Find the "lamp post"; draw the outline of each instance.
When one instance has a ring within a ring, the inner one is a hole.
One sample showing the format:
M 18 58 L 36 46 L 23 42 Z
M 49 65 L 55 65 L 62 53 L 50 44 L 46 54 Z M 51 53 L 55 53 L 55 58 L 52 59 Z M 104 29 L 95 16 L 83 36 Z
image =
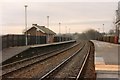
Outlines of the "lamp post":
M 67 40 L 67 25 L 66 27 L 66 42 Z
M 100 28 L 98 28 L 98 32 L 100 32 Z
M 67 25 L 66 27 L 66 35 L 67 33 Z
M 49 16 L 47 16 L 47 26 L 49 30 Z M 49 43 L 49 31 L 48 34 L 47 43 Z
M 100 33 L 100 28 L 97 28 L 98 31 L 96 32 Z M 98 39 L 99 37 L 101 36 L 97 34 Z
M 28 45 L 27 32 L 27 8 L 28 6 L 27 5 L 23 6 L 25 7 L 25 32 L 26 30 L 25 37 L 25 41 L 26 47 Z
M 70 27 L 69 29 L 69 41 L 71 36 L 70 33 Z
M 59 33 L 60 37 L 59 38 L 59 42 L 61 42 L 61 23 L 59 23 Z
M 105 32 L 104 31 L 104 23 L 103 26 L 103 36 Z

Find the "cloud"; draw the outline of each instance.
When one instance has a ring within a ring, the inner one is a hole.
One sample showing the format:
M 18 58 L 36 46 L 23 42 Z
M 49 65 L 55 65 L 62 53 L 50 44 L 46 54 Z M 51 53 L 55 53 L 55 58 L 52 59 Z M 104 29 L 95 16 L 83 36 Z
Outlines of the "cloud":
M 59 30 L 55 27 L 57 27 L 59 22 L 61 22 L 63 26 L 71 26 L 73 32 L 79 31 L 76 28 L 79 26 L 86 26 L 85 28 L 87 29 L 89 25 L 93 24 L 97 26 L 102 24 L 104 24 L 102 23 L 111 25 L 112 19 L 114 15 L 115 17 L 115 11 L 117 7 L 117 3 L 115 2 L 106 2 L 108 3 L 100 2 L 66 2 L 60 2 L 62 3 L 56 2 L 9 2 L 9 1 L 2 4 L 2 23 L 1 23 L 4 29 L 4 26 L 11 27 L 13 29 L 15 28 L 11 26 L 23 26 L 24 28 L 24 4 L 27 4 L 28 6 L 27 10 L 28 16 L 28 27 L 31 27 L 32 24 L 35 23 L 42 25 L 46 25 L 47 18 L 45 17 L 49 15 L 50 17 L 50 25 L 54 27 L 51 27 L 51 28 L 57 32 Z M 75 29 L 72 28 L 74 26 Z M 82 30 L 82 29 L 80 30 L 81 32 Z M 63 31 L 64 33 L 64 30 Z

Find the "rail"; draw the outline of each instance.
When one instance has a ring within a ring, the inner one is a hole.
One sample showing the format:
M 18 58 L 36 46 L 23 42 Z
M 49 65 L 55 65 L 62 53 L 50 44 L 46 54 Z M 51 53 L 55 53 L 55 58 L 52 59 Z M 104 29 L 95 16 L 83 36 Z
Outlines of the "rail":
M 43 61 L 54 56 L 59 54 L 58 54 L 67 50 L 71 49 L 72 48 L 76 46 L 79 45 L 78 43 L 72 46 L 73 46 L 66 49 L 63 49 L 63 50 L 59 51 L 56 54 L 49 56 L 47 58 L 35 62 L 30 64 L 28 64 L 26 66 L 23 66 L 17 69 L 5 73 L 6 73 L 2 74 L 2 77 L 5 77 L 5 76 L 15 72 L 15 71 L 23 69 L 24 68 L 28 67 L 39 62 Z M 26 61 L 37 57 L 35 57 L 25 60 Z M 18 64 L 21 62 L 18 62 Z M 17 64 L 17 62 L 15 64 Z M 8 66 L 7 64 L 6 66 Z M 23 62 L 24 60 L 22 61 Z M 38 56 L 37 56 L 38 57 Z M 14 63 L 13 63 L 14 64 Z M 11 65 L 11 64 L 10 64 Z
M 77 76 L 76 80 L 80 80 L 79 79 L 82 73 L 84 67 L 87 61 L 88 57 L 90 53 L 90 46 L 88 50 L 88 51 L 83 61 L 83 63 Z
M 43 80 L 48 78 L 46 77 L 48 77 L 53 73 L 59 69 L 60 67 L 64 65 L 77 54 L 83 49 L 86 44 L 83 45 L 83 46 L 72 55 L 66 59 L 54 68 L 44 75 L 38 80 Z

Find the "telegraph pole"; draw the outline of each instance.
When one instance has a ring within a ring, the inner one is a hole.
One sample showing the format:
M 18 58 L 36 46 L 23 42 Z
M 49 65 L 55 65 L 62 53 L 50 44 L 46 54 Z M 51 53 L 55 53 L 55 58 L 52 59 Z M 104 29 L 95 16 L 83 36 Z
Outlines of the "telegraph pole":
M 25 37 L 25 41 L 26 47 L 28 45 L 27 32 L 27 8 L 28 6 L 27 5 L 23 6 L 25 7 L 25 32 L 26 30 Z

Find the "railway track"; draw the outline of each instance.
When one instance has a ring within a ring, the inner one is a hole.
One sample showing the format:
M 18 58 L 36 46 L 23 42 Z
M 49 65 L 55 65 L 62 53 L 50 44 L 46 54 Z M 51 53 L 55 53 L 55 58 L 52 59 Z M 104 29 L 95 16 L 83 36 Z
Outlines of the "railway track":
M 49 52 L 38 55 L 28 58 L 26 58 L 22 60 L 18 61 L 8 64 L 4 65 L 1 67 L 3 75 L 15 70 L 20 68 L 23 67 L 24 67 L 31 64 L 36 62 L 40 60 L 41 60 L 42 57 L 42 59 L 47 56 L 54 55 L 51 53 L 54 53 L 64 49 L 65 50 L 64 48 L 58 48 L 60 49 L 53 50 Z M 66 48 L 67 49 L 70 47 Z
M 48 72 L 42 76 L 39 80 L 46 80 L 51 79 L 49 80 L 53 79 L 51 80 L 56 79 L 70 79 L 71 78 L 77 80 L 80 78 L 82 72 L 87 60 L 89 55 L 90 47 L 88 43 L 85 44 L 78 50 L 72 55 L 70 56 L 58 65 Z
M 48 56 L 48 53 L 47 54 L 43 54 L 43 55 L 35 56 L 31 58 L 25 59 L 26 60 L 19 61 L 5 66 L 3 66 L 3 69 L 6 69 L 6 71 L 4 70 L 4 71 L 2 75 L 3 78 L 11 77 L 11 75 L 13 75 L 14 73 L 16 74 L 19 73 L 20 71 L 23 71 L 28 68 L 27 68 L 32 66 L 36 64 L 37 64 L 46 60 L 53 57 L 53 56 L 57 56 L 59 54 L 68 50 L 70 50 L 71 48 L 74 48 L 75 46 L 78 46 L 79 44 L 75 44 L 75 45 L 73 45 L 72 47 L 69 47 L 70 48 L 64 49 L 59 51 L 57 50 L 59 52 L 54 51 L 50 53 L 54 53 L 54 54 L 52 54 Z M 17 65 L 16 68 L 12 68 L 13 66 L 15 67 L 15 65 Z M 20 65 L 23 65 L 23 62 L 24 64 L 27 64 L 23 66 L 20 66 Z M 39 57 L 42 57 L 42 59 L 38 59 Z M 7 71 L 9 69 L 10 71 Z M 18 67 L 19 65 L 20 67 Z M 6 68 L 8 68 L 7 70 Z M 12 78 L 14 78 L 14 76 Z M 36 59 L 36 60 L 33 60 Z M 45 56 L 43 57 L 43 56 Z M 28 62 L 28 61 L 30 61 Z M 55 52 L 55 53 L 54 53 Z

